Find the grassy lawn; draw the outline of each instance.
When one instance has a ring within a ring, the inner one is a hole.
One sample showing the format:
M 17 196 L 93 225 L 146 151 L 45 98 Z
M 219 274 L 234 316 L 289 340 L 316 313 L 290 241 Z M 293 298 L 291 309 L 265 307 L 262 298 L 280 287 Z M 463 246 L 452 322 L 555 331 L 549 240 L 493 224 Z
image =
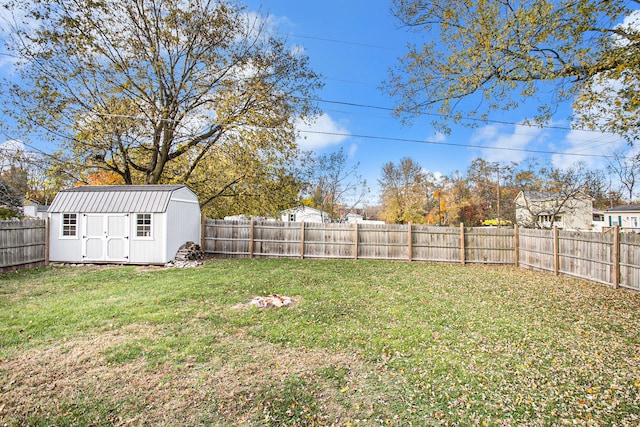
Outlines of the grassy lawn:
M 133 267 L 53 267 L 0 275 L 0 425 L 342 425 L 425 425 L 534 426 L 567 425 L 632 426 L 640 424 L 640 294 L 570 279 L 512 268 L 373 261 L 251 260 L 209 260 L 203 267 L 192 269 L 149 269 Z M 294 307 L 262 310 L 245 305 L 252 297 L 273 293 L 294 297 Z

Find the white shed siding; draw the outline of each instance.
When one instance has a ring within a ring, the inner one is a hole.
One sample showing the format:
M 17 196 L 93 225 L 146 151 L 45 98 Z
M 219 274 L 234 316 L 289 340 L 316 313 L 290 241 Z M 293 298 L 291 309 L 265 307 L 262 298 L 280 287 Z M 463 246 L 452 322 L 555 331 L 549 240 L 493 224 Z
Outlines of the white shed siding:
M 163 248 L 166 242 L 166 237 L 163 231 L 166 217 L 166 213 L 157 213 L 151 214 L 152 225 L 151 230 L 152 235 L 149 237 L 140 237 L 136 236 L 137 230 L 137 217 L 135 213 L 131 215 L 130 225 L 131 229 L 130 240 L 130 262 L 143 264 L 150 263 L 164 263 L 170 260 L 165 260 Z
M 50 217 L 50 261 L 78 262 L 82 262 L 82 231 L 84 224 L 82 220 L 82 215 L 78 214 L 77 236 L 73 237 L 62 237 L 62 213 L 52 213 Z
M 166 218 L 176 218 L 172 221 L 167 221 L 166 226 L 166 244 L 163 246 L 165 250 L 164 258 L 168 261 L 174 258 L 180 246 L 189 241 L 200 244 L 200 211 L 198 202 L 184 198 L 180 198 L 177 194 L 167 208 L 167 213 Z

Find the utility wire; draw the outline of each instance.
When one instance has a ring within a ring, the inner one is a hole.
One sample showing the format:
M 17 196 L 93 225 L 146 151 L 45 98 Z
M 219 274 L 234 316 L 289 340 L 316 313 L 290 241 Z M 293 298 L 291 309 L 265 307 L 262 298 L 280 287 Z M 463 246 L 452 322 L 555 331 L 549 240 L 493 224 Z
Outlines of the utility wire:
M 574 128 L 567 126 L 536 124 L 530 124 L 519 122 L 491 119 L 486 119 L 470 117 L 461 117 L 461 120 L 508 125 L 534 127 L 542 129 L 547 129 L 569 131 L 573 130 L 580 131 L 598 133 L 602 133 L 601 131 L 585 128 Z M 395 109 L 391 107 L 378 106 L 369 104 L 362 104 L 353 102 L 343 101 L 328 100 L 320 98 L 311 98 L 318 102 L 333 104 L 379 110 L 393 112 Z M 420 114 L 423 115 L 438 117 L 444 119 L 448 119 L 447 115 L 436 113 L 430 113 L 426 112 Z
M 532 153 L 539 154 L 555 154 L 569 156 L 604 158 L 614 158 L 613 156 L 596 154 L 574 153 L 541 150 L 523 149 L 508 147 L 502 147 L 488 146 L 473 144 L 467 144 L 437 141 L 433 141 L 414 139 L 368 135 L 333 132 L 302 130 L 301 133 L 319 134 L 321 135 L 340 136 L 376 140 L 410 143 L 417 143 L 433 145 L 455 146 L 456 147 L 484 149 Z
M 332 136 L 351 137 L 372 140 L 381 140 L 408 143 L 414 143 L 449 146 L 465 148 L 469 148 L 519 152 L 523 152 L 536 154 L 559 155 L 584 157 L 601 158 L 613 158 L 612 156 L 603 154 L 575 153 L 546 150 L 538 150 L 519 148 L 490 146 L 475 144 L 466 144 L 442 141 L 434 141 L 394 137 L 389 137 L 374 135 L 354 134 L 343 132 L 313 131 L 315 130 L 298 130 L 302 133 Z M 336 104 L 357 106 L 381 110 L 390 110 L 389 108 L 377 106 L 352 103 L 341 101 L 335 101 L 316 99 L 318 101 Z M 94 113 L 97 115 L 105 117 L 111 117 L 133 119 L 140 119 L 140 116 L 128 115 L 118 115 L 114 114 Z M 517 123 L 501 122 L 500 123 L 519 125 Z M 569 128 L 555 127 L 564 130 L 572 130 Z

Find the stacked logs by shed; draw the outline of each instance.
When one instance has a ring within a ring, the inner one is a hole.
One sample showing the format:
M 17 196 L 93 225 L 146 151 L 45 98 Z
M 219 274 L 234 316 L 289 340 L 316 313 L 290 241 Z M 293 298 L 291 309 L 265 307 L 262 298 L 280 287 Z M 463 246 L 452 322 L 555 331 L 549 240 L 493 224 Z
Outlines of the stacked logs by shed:
M 193 242 L 189 241 L 182 245 L 177 252 L 175 258 L 166 265 L 168 266 L 181 268 L 198 266 L 202 264 L 202 260 L 204 257 L 204 252 L 199 245 Z

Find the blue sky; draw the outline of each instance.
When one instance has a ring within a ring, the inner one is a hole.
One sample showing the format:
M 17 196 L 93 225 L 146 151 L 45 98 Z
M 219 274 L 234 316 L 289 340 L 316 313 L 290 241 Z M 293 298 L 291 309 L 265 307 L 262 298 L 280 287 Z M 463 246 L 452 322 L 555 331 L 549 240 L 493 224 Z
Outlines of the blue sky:
M 416 40 L 416 35 L 401 28 L 390 12 L 390 0 L 328 0 L 321 2 L 278 0 L 252 0 L 247 3 L 248 9 L 271 15 L 281 34 L 287 35 L 289 42 L 303 48 L 315 70 L 325 76 L 325 86 L 319 96 L 324 101 L 319 104 L 325 114 L 311 127 L 302 129 L 306 139 L 300 141 L 303 148 L 311 149 L 320 154 L 327 153 L 343 148 L 353 163 L 360 163 L 359 170 L 373 188 L 369 203 L 377 203 L 377 181 L 381 175 L 381 166 L 388 161 L 395 162 L 408 155 L 430 172 L 447 175 L 457 170 L 464 173 L 471 161 L 479 157 L 488 161 L 509 162 L 534 157 L 544 164 L 565 167 L 577 161 L 584 161 L 591 168 L 605 168 L 607 159 L 599 157 L 625 145 L 620 138 L 595 132 L 569 130 L 568 118 L 572 112 L 569 103 L 558 112 L 550 126 L 543 129 L 517 125 L 532 115 L 536 104 L 525 105 L 518 110 L 490 117 L 493 121 L 475 128 L 456 126 L 449 135 L 438 134 L 432 127 L 430 117 L 417 118 L 410 126 L 404 125 L 388 111 L 395 103 L 379 88 L 388 75 L 388 71 L 404 53 L 406 43 Z M 588 156 L 571 156 L 566 153 L 582 154 Z

